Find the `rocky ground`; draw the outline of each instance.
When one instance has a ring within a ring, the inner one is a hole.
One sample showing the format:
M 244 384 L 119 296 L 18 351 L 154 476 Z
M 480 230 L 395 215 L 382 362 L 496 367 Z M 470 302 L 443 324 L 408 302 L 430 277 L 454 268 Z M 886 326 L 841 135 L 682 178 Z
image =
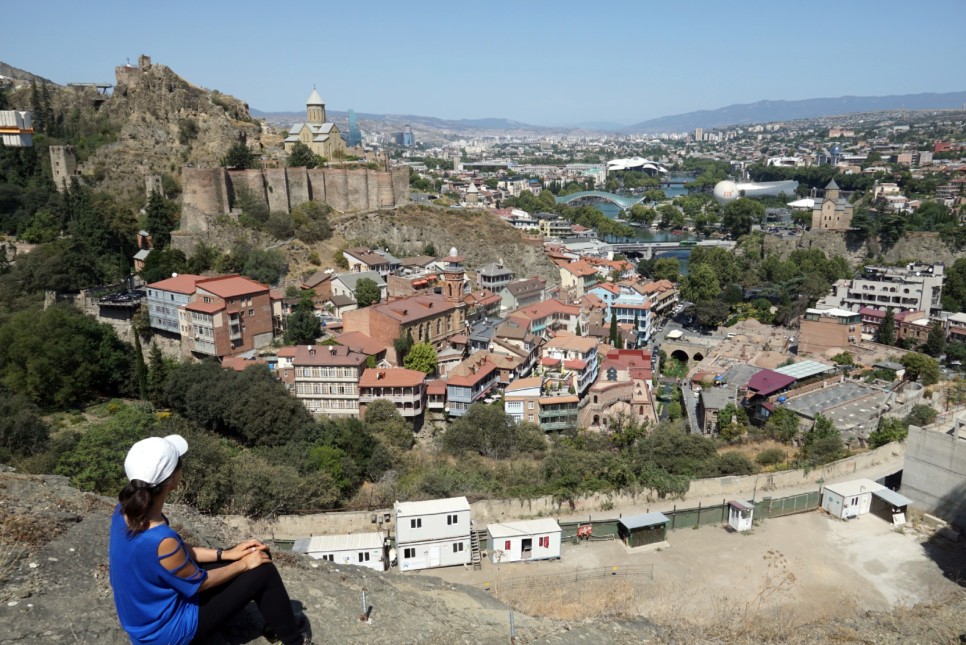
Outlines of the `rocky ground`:
M 108 577 L 107 546 L 108 522 L 113 500 L 73 490 L 64 478 L 2 472 L 0 482 L 0 643 L 27 641 L 42 643 L 127 643 L 116 619 Z M 449 583 L 428 575 L 380 574 L 351 567 L 339 567 L 280 552 L 275 558 L 292 598 L 309 618 L 317 641 L 339 643 L 508 643 L 510 608 L 478 588 Z M 602 617 L 569 620 L 533 617 L 514 613 L 517 643 L 765 642 L 954 643 L 966 632 L 966 593 L 961 588 L 931 602 L 888 612 L 858 612 L 853 616 L 838 616 L 833 625 L 824 620 L 790 631 L 758 630 L 754 624 L 726 631 L 664 614 L 655 622 L 623 614 L 619 602 L 612 602 Z M 231 543 L 226 527 L 218 518 L 205 517 L 186 507 L 172 507 L 169 513 L 172 523 L 190 542 L 215 545 Z M 260 636 L 262 624 L 254 609 L 211 641 L 212 645 L 265 642 Z M 363 589 L 371 608 L 369 621 L 361 621 Z

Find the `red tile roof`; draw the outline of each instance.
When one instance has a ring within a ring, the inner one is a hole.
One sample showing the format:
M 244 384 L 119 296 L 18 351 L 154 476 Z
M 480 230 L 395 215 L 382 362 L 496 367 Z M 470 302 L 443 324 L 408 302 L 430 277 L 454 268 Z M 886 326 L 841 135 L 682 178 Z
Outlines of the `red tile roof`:
M 347 347 L 351 350 L 374 356 L 384 352 L 387 348 L 367 335 L 361 332 L 347 332 L 334 337 L 334 340 L 341 345 Z
M 372 306 L 372 310 L 403 323 L 415 322 L 440 315 L 451 311 L 457 306 L 449 302 L 443 296 L 434 294 L 427 294 L 414 296 Z
M 198 282 L 197 287 L 214 294 L 222 298 L 230 298 L 269 291 L 269 287 L 265 285 L 245 277 L 234 275 L 205 279 Z
M 181 274 L 157 282 L 148 284 L 148 288 L 185 294 L 194 294 L 195 288 L 197 282 L 206 278 L 198 275 L 188 274 Z
M 279 349 L 277 353 L 277 357 L 294 357 L 296 354 L 296 346 L 286 346 Z
M 195 311 L 208 314 L 211 314 L 225 309 L 225 305 L 223 301 L 218 301 L 207 303 L 200 299 L 198 299 L 185 305 L 185 309 L 191 311 Z
M 293 360 L 293 365 L 298 366 L 360 366 L 369 358 L 364 354 L 352 351 L 347 347 L 335 345 L 298 345 L 296 349 L 296 354 Z
M 585 261 L 579 261 L 566 264 L 561 264 L 560 267 L 577 277 L 586 277 L 596 275 L 598 272 Z
M 572 359 L 564 362 L 564 366 L 568 369 L 582 370 L 586 368 L 588 364 L 587 362 L 581 359 Z
M 427 382 L 427 394 L 434 395 L 446 394 L 446 381 L 441 379 L 438 379 Z
M 359 385 L 360 388 L 369 387 L 413 387 L 421 385 L 426 378 L 426 374 L 420 371 L 403 368 L 371 368 L 365 370 L 360 378 Z

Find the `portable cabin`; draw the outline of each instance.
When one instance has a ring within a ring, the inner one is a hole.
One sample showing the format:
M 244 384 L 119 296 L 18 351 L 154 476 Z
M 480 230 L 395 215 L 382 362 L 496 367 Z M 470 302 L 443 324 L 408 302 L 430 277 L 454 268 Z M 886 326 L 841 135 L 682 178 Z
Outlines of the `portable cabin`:
M 667 525 L 670 520 L 662 513 L 656 512 L 655 512 L 621 518 L 618 522 L 618 536 L 630 547 L 645 546 L 665 541 L 667 532 Z
M 470 507 L 466 497 L 410 502 L 396 502 L 394 509 L 396 518 L 396 551 L 399 567 L 401 571 L 447 566 L 452 566 L 470 563 L 472 557 Z
M 557 522 L 550 518 L 492 524 L 487 526 L 488 548 L 491 561 L 495 564 L 528 560 L 559 559 L 561 552 L 561 529 Z
M 908 505 L 914 503 L 910 499 L 880 484 L 868 479 L 861 479 L 843 483 L 826 485 L 823 492 L 822 508 L 832 515 L 842 519 L 851 519 L 870 512 L 898 525 L 905 523 L 905 515 Z
M 734 530 L 740 532 L 752 529 L 753 520 L 754 506 L 751 502 L 732 500 L 728 502 L 729 510 L 729 514 L 728 525 Z
M 361 566 L 378 571 L 385 571 L 387 562 L 385 540 L 383 534 L 376 532 L 358 534 L 314 536 L 295 540 L 291 551 L 298 553 L 304 553 L 315 559 L 326 561 L 338 564 Z
M 851 519 L 869 512 L 871 508 L 873 492 L 885 487 L 869 479 L 859 479 L 842 483 L 825 485 L 823 493 L 822 504 L 823 510 L 840 519 Z

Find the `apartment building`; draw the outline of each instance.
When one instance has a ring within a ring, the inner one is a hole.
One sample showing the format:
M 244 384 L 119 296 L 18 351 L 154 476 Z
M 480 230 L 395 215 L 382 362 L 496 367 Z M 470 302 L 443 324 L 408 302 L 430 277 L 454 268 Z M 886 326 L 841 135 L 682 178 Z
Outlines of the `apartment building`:
M 546 279 L 534 277 L 511 282 L 498 292 L 502 299 L 501 310 L 513 310 L 535 304 L 545 300 Z
M 525 421 L 538 424 L 545 432 L 577 429 L 578 424 L 579 398 L 564 390 L 553 389 L 553 383 L 539 376 L 517 380 L 506 387 L 504 398 L 505 412 L 519 422 Z
M 360 412 L 360 401 L 359 382 L 366 367 L 367 355 L 344 346 L 332 345 L 325 346 L 301 345 L 295 348 L 295 354 L 291 361 L 293 372 L 290 378 L 282 377 L 283 382 L 288 382 L 295 395 L 313 414 L 331 416 L 358 417 Z
M 486 289 L 497 293 L 513 281 L 513 272 L 501 263 L 490 263 L 480 268 L 477 272 L 476 280 L 477 284 L 480 289 Z
M 463 416 L 472 404 L 484 398 L 492 390 L 498 386 L 500 378 L 500 371 L 498 367 L 490 358 L 487 352 L 477 352 L 466 359 L 450 370 L 446 380 L 447 385 L 446 394 L 446 408 L 448 415 L 456 417 Z
M 426 405 L 426 374 L 419 371 L 402 368 L 375 368 L 365 370 L 359 381 L 359 395 L 360 417 L 364 418 L 366 407 L 375 400 L 383 399 L 392 403 L 403 418 L 411 420 L 415 419 L 424 413 Z
M 344 249 L 343 254 L 350 272 L 374 271 L 385 277 L 399 270 L 401 265 L 399 260 L 387 252 L 365 248 Z
M 884 310 L 890 308 L 907 311 L 921 311 L 938 314 L 941 309 L 941 298 L 944 279 L 944 264 L 911 263 L 902 267 L 880 266 L 866 266 L 862 274 L 850 280 L 839 280 L 832 286 L 832 293 L 822 298 L 816 306 L 820 308 L 843 308 L 857 311 L 863 307 Z
M 268 286 L 237 275 L 211 277 L 183 274 L 147 285 L 147 302 L 150 324 L 153 329 L 180 336 L 184 348 L 197 355 L 222 357 L 235 355 L 271 344 L 276 327 L 271 292 Z
M 597 340 L 593 338 L 566 334 L 560 334 L 547 342 L 543 347 L 540 364 L 548 378 L 553 378 L 558 372 L 578 397 L 582 397 L 597 378 L 598 366 Z
M 582 329 L 586 329 L 587 319 L 579 306 L 566 304 L 554 298 L 518 309 L 508 314 L 507 319 L 516 321 L 535 335 L 546 336 L 551 332 L 564 331 L 571 334 L 575 334 L 579 325 Z

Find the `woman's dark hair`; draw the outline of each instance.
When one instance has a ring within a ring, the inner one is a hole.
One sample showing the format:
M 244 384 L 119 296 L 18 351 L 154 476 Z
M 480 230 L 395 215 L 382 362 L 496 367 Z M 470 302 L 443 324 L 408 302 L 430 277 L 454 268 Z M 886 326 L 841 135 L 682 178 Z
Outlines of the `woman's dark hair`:
M 160 494 L 167 483 L 181 468 L 181 463 L 180 459 L 173 473 L 167 479 L 156 485 L 152 485 L 139 479 L 131 480 L 122 490 L 119 495 L 119 501 L 121 505 L 121 510 L 126 520 L 129 533 L 135 536 L 147 529 L 149 524 L 148 514 L 154 502 L 155 497 Z

